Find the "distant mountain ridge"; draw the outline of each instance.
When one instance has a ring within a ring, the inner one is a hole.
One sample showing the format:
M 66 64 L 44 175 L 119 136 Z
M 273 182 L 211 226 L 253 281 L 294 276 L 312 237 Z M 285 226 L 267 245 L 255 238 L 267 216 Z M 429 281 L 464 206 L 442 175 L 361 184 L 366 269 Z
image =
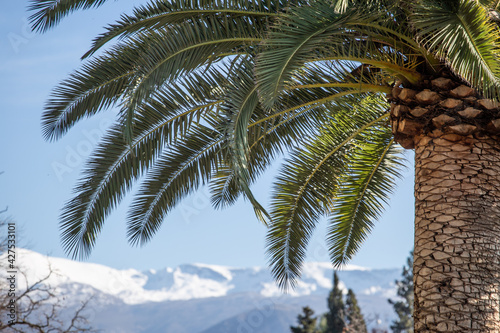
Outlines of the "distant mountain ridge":
M 48 263 L 57 274 L 53 274 L 47 283 L 60 293 L 65 295 L 70 309 L 89 297 L 93 297 L 88 315 L 96 327 L 112 333 L 145 332 L 208 333 L 240 332 L 244 333 L 259 332 L 286 333 L 290 325 L 295 324 L 295 319 L 302 307 L 308 305 L 319 314 L 326 311 L 326 299 L 332 286 L 333 269 L 329 263 L 305 263 L 302 277 L 295 290 L 288 295 L 283 295 L 275 284 L 268 270 L 260 267 L 240 268 L 202 264 L 187 264 L 176 267 L 141 272 L 135 269 L 119 270 L 101 265 L 45 256 L 25 249 L 18 249 L 19 264 L 25 268 L 29 282 L 48 274 Z M 363 312 L 371 326 L 378 325 L 387 326 L 394 317 L 387 299 L 396 297 L 395 280 L 400 278 L 401 269 L 369 269 L 353 266 L 348 266 L 339 273 L 342 288 L 352 288 L 356 293 Z

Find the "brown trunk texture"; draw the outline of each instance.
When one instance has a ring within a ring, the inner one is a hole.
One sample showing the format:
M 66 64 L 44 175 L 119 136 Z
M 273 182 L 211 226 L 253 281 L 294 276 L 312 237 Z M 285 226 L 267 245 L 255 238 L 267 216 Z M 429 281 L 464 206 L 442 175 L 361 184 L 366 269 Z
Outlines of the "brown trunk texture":
M 500 332 L 500 311 L 499 292 L 500 264 L 500 138 L 495 135 L 479 133 L 464 135 L 449 132 L 438 135 L 433 134 L 414 137 L 415 157 L 415 236 L 414 263 L 415 305 L 415 333 L 430 332 Z

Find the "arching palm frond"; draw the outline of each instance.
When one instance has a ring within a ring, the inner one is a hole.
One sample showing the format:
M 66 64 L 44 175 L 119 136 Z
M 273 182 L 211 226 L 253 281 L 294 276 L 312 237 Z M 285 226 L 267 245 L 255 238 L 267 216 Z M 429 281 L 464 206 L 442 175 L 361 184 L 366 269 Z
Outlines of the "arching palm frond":
M 379 13 L 367 14 L 361 10 L 351 9 L 342 14 L 333 12 L 328 2 L 316 1 L 314 6 L 308 7 L 294 7 L 285 15 L 280 16 L 276 23 L 263 44 L 263 50 L 258 57 L 256 67 L 256 74 L 259 84 L 259 90 L 263 103 L 269 107 L 273 105 L 277 97 L 287 86 L 296 74 L 308 62 L 325 60 L 340 61 L 353 61 L 363 64 L 368 64 L 387 71 L 394 76 L 400 76 L 412 82 L 420 80 L 420 75 L 415 68 L 417 64 L 412 61 L 413 57 L 404 56 L 394 48 L 400 47 L 410 50 L 414 53 L 420 52 L 418 45 L 402 32 L 392 29 L 389 18 L 381 19 Z
M 224 84 L 224 79 L 217 73 L 206 72 L 203 76 L 198 75 L 184 81 L 182 85 L 171 85 L 168 90 L 159 90 L 149 103 L 141 106 L 134 130 L 133 140 L 129 143 L 125 142 L 121 125 L 116 125 L 105 135 L 87 164 L 81 181 L 75 188 L 76 196 L 66 204 L 62 212 L 60 225 L 65 251 L 75 256 L 86 257 L 93 247 L 105 219 L 112 209 L 118 204 L 134 183 L 136 179 L 153 166 L 166 147 L 183 138 L 193 125 L 205 119 L 210 119 L 216 116 L 219 100 L 202 100 L 208 96 L 217 97 L 214 88 Z
M 235 178 L 238 182 L 238 186 L 249 200 L 253 206 L 257 217 L 265 224 L 268 217 L 267 213 L 260 203 L 257 201 L 249 187 L 250 177 L 248 166 L 248 150 L 247 127 L 249 122 L 257 107 L 259 107 L 259 101 L 255 84 L 253 77 L 253 65 L 250 61 L 243 60 L 235 70 L 231 72 L 230 81 L 226 92 L 225 101 L 223 107 L 226 126 L 221 126 L 221 130 L 227 138 L 228 148 L 229 165 L 236 168 Z
M 196 69 L 218 60 L 218 54 L 230 54 L 239 49 L 260 42 L 261 38 L 254 33 L 254 25 L 237 18 L 231 20 L 220 20 L 200 19 L 195 22 L 183 23 L 164 31 L 152 32 L 147 33 L 148 38 L 155 36 L 154 41 L 150 41 L 147 49 L 136 62 L 136 80 L 126 93 L 122 111 L 125 121 L 124 133 L 128 136 L 133 125 L 133 115 L 137 106 L 141 104 L 148 99 L 149 95 L 162 85 L 167 84 Z
M 222 146 L 223 138 L 218 132 L 208 127 L 201 125 L 192 130 L 190 134 L 183 140 L 179 140 L 176 145 L 167 150 L 155 165 L 149 172 L 131 207 L 128 220 L 128 229 L 127 234 L 131 244 L 143 244 L 149 240 L 158 229 L 168 212 L 184 197 L 208 181 L 217 168 L 222 159 Z
M 462 1 L 447 2 L 421 1 L 416 5 L 411 20 L 418 31 L 423 43 L 428 50 L 435 53 L 449 64 L 452 70 L 490 98 L 500 98 L 500 69 L 498 52 L 500 45 L 500 36 L 498 27 L 488 20 L 488 10 L 481 6 L 475 1 Z
M 81 69 L 71 74 L 68 79 L 64 80 L 53 90 L 51 98 L 47 101 L 42 118 L 42 129 L 45 139 L 50 140 L 58 139 L 63 135 L 77 122 L 82 119 L 93 115 L 117 104 L 129 85 L 133 82 L 134 70 L 134 60 L 140 53 L 136 48 L 121 46 L 103 56 L 91 60 L 84 64 Z
M 107 108 L 121 103 L 122 107 L 121 115 L 125 126 L 124 132 L 130 141 L 134 112 L 153 92 L 161 86 L 210 63 L 217 60 L 217 54 L 230 52 L 246 43 L 257 43 L 260 39 L 253 36 L 253 27 L 243 24 L 234 29 L 235 23 L 231 23 L 227 26 L 221 22 L 212 22 L 202 21 L 195 27 L 185 24 L 169 31 L 153 32 L 135 37 L 113 48 L 104 55 L 88 61 L 81 70 L 74 73 L 54 90 L 52 98 L 48 102 L 42 120 L 45 138 L 57 139 L 79 120 Z
M 140 152 L 139 159 L 127 152 L 129 147 L 125 141 L 119 125 L 114 125 L 102 139 L 99 145 L 95 150 L 92 157 L 87 163 L 82 179 L 75 187 L 76 196 L 66 203 L 61 214 L 60 225 L 62 243 L 66 253 L 71 254 L 74 258 L 78 257 L 83 258 L 88 256 L 94 245 L 100 232 L 104 219 L 122 198 L 132 185 L 134 181 L 154 158 L 154 153 L 149 156 L 151 146 L 146 149 L 136 149 Z
M 274 277 L 282 288 L 295 285 L 296 280 L 300 275 L 301 266 L 306 254 L 306 248 L 309 238 L 320 218 L 329 212 L 338 198 L 342 180 L 350 171 L 350 166 L 354 157 L 353 152 L 356 151 L 357 141 L 363 133 L 372 131 L 374 126 L 379 126 L 386 121 L 388 115 L 385 110 L 371 107 L 368 103 L 361 107 L 353 105 L 347 109 L 345 104 L 339 108 L 332 104 L 330 111 L 330 120 L 316 137 L 303 148 L 295 151 L 292 156 L 285 164 L 275 185 L 271 207 L 271 215 L 273 223 L 267 237 L 267 250 Z
M 134 11 L 132 15 L 122 15 L 119 21 L 108 26 L 105 32 L 94 39 L 92 47 L 83 57 L 86 58 L 113 39 L 118 38 L 123 39 L 142 31 L 163 29 L 183 23 L 193 22 L 201 18 L 221 19 L 229 16 L 243 18 L 251 18 L 252 22 L 266 20 L 277 15 L 278 11 L 285 7 L 286 3 L 281 0 L 265 2 L 252 0 L 233 0 L 229 1 L 211 0 L 180 0 L 178 1 L 156 1 L 146 5 L 137 7 Z M 255 26 L 256 31 L 261 30 L 264 25 L 260 24 Z
M 379 123 L 357 137 L 355 145 L 351 153 L 352 158 L 348 173 L 342 177 L 333 208 L 329 215 L 329 228 L 327 234 L 327 242 L 332 263 L 336 266 L 344 265 L 353 258 L 368 235 L 388 203 L 389 195 L 393 193 L 396 179 L 401 177 L 400 170 L 403 166 L 402 159 L 402 149 L 393 141 L 392 134 L 384 123 Z
M 47 30 L 59 23 L 61 19 L 76 10 L 83 9 L 96 8 L 104 4 L 108 0 L 30 0 L 29 10 L 35 11 L 36 12 L 29 17 L 33 30 L 42 32 Z

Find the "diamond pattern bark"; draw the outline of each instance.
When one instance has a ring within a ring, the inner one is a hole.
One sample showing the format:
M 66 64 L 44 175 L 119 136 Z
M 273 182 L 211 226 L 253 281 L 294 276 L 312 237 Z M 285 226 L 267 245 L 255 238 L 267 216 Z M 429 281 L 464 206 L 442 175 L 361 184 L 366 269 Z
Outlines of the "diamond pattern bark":
M 484 98 L 457 78 L 449 77 L 429 78 L 410 88 L 394 87 L 391 93 L 386 96 L 391 104 L 391 125 L 395 140 L 401 144 L 404 148 L 411 149 L 415 148 L 415 140 L 420 136 L 424 135 L 438 136 L 448 133 L 466 135 L 478 133 L 496 136 L 500 135 L 500 103 Z
M 499 299 L 500 265 L 500 138 L 494 135 L 473 135 L 444 134 L 434 137 L 423 135 L 415 138 L 415 240 L 414 263 L 415 303 L 415 332 L 421 333 L 426 332 L 500 332 L 500 303 Z

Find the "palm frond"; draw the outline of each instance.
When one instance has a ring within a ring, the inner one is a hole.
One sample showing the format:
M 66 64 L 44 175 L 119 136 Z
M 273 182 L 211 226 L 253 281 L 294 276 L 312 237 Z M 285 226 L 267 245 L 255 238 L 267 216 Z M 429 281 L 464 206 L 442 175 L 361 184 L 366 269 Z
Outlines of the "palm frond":
M 94 8 L 98 7 L 104 4 L 108 0 L 30 0 L 30 4 L 27 8 L 31 11 L 36 11 L 29 18 L 33 30 L 36 31 L 43 32 L 51 28 L 60 22 L 61 19 L 76 10 Z
M 148 173 L 146 178 L 132 204 L 129 212 L 127 234 L 131 244 L 145 244 L 159 228 L 167 213 L 182 199 L 210 179 L 222 159 L 222 136 L 211 128 L 200 125 L 191 131 L 190 135 L 165 152 L 155 165 Z
M 42 119 L 43 132 L 46 139 L 56 139 L 60 137 L 79 120 L 92 115 L 109 107 L 122 103 L 121 115 L 125 126 L 124 132 L 130 141 L 133 116 L 138 106 L 163 85 L 217 60 L 215 55 L 232 50 L 246 43 L 257 40 L 250 31 L 243 31 L 248 27 L 243 24 L 237 29 L 230 29 L 220 22 L 214 22 L 211 31 L 207 22 L 200 23 L 196 26 L 185 25 L 177 28 L 173 38 L 168 31 L 150 33 L 136 37 L 114 47 L 102 56 L 89 60 L 80 71 L 74 73 L 56 88 L 46 106 Z
M 372 108 L 367 103 L 363 106 L 353 106 L 355 113 L 349 109 L 335 112 L 331 114 L 331 123 L 323 130 L 308 144 L 302 149 L 297 150 L 285 164 L 275 185 L 271 207 L 271 215 L 273 223 L 267 235 L 267 251 L 272 272 L 279 286 L 283 288 L 294 286 L 300 274 L 302 263 L 305 257 L 307 244 L 310 236 L 321 216 L 328 213 L 329 209 L 336 198 L 342 176 L 349 171 L 347 167 L 351 164 L 352 151 L 356 143 L 356 139 L 365 131 L 369 131 L 372 127 L 381 123 L 388 117 L 387 113 L 379 108 Z
M 452 2 L 420 1 L 415 7 L 415 12 L 411 19 L 418 31 L 423 44 L 431 51 L 435 53 L 450 66 L 455 73 L 467 81 L 474 87 L 490 98 L 496 98 L 500 97 L 499 37 L 498 28 L 489 20 L 487 10 L 475 1 L 460 0 Z
M 121 96 L 133 80 L 134 70 L 134 59 L 140 54 L 129 47 L 119 47 L 114 52 L 110 52 L 103 56 L 89 61 L 83 65 L 82 69 L 71 74 L 68 79 L 61 82 L 53 91 L 50 98 L 46 103 L 42 117 L 42 128 L 43 136 L 48 140 L 58 139 L 63 135 L 77 122 L 83 118 L 88 117 L 115 105 L 119 102 Z
M 339 62 L 344 61 L 353 61 L 363 64 L 368 64 L 382 69 L 394 76 L 401 76 L 411 82 L 417 82 L 421 77 L 416 68 L 416 56 L 408 54 L 420 54 L 419 46 L 410 37 L 405 35 L 408 31 L 397 27 L 390 16 L 380 12 L 370 13 L 369 8 L 349 9 L 341 14 L 333 12 L 328 1 L 314 1 L 314 6 L 293 7 L 286 15 L 281 15 L 266 39 L 262 44 L 263 50 L 258 56 L 256 67 L 256 76 L 259 82 L 259 93 L 264 104 L 269 108 L 273 105 L 279 93 L 285 89 L 293 80 L 293 76 L 303 68 L 306 63 L 328 60 Z M 411 50 L 404 56 L 398 49 Z
M 237 73 L 231 76 L 226 95 L 225 102 L 223 106 L 224 114 L 227 121 L 225 125 L 222 129 L 223 133 L 228 137 L 229 147 L 229 163 L 235 170 L 236 180 L 238 180 L 238 185 L 249 200 L 253 206 L 257 217 L 265 224 L 268 215 L 266 211 L 254 196 L 249 186 L 250 180 L 250 176 L 248 168 L 248 131 L 247 127 L 251 118 L 259 104 L 259 100 L 253 76 L 253 63 L 244 59 L 239 65 L 231 74 Z
M 341 185 L 337 194 L 333 209 L 329 218 L 330 224 L 327 234 L 327 241 L 332 262 L 336 267 L 348 262 L 356 253 L 372 229 L 375 221 L 379 218 L 384 208 L 388 203 L 388 196 L 394 191 L 396 178 L 401 178 L 399 170 L 403 165 L 401 161 L 402 149 L 393 142 L 392 134 L 386 126 L 373 127 L 368 131 L 356 138 L 357 143 L 352 152 L 352 162 L 349 166 L 349 170 L 340 181 Z
M 137 69 L 134 83 L 130 86 L 125 95 L 123 107 L 121 113 L 124 120 L 124 132 L 128 139 L 132 130 L 133 116 L 138 105 L 149 98 L 152 93 L 161 86 L 188 74 L 193 71 L 217 60 L 217 55 L 226 53 L 258 42 L 262 39 L 255 35 L 253 26 L 255 22 L 250 24 L 236 18 L 231 20 L 223 20 L 199 19 L 195 22 L 184 23 L 163 31 L 150 32 L 146 35 L 150 42 L 135 64 Z
M 75 188 L 76 196 L 65 204 L 60 219 L 60 226 L 62 242 L 65 252 L 74 258 L 78 257 L 83 258 L 88 256 L 94 245 L 103 223 L 104 219 L 118 203 L 130 188 L 135 180 L 151 162 L 155 157 L 155 151 L 161 148 L 161 142 L 148 142 L 144 145 L 136 146 L 136 154 L 130 154 L 130 147 L 123 139 L 123 135 L 119 125 L 115 125 L 108 132 L 94 152 L 92 158 L 88 161 L 81 181 Z
M 137 178 L 153 165 L 166 146 L 184 137 L 192 126 L 206 119 L 211 119 L 216 112 L 219 101 L 206 100 L 206 95 L 215 97 L 214 90 L 215 82 L 221 82 L 221 78 L 214 73 L 206 72 L 204 76 L 192 81 L 187 78 L 182 86 L 171 85 L 169 90 L 163 90 L 156 92 L 153 99 L 140 107 L 132 140 L 129 144 L 124 139 L 121 125 L 114 126 L 103 139 L 87 164 L 82 180 L 75 188 L 77 195 L 65 205 L 61 218 L 61 225 L 63 244 L 66 252 L 74 257 L 84 257 L 89 254 L 96 240 L 103 222 L 106 217 L 128 191 Z
M 276 15 L 279 10 L 285 6 L 286 1 L 280 0 L 275 0 L 267 2 L 248 0 L 232 0 L 228 1 L 214 0 L 178 0 L 176 1 L 157 1 L 135 8 L 132 15 L 123 14 L 119 21 L 108 26 L 105 32 L 94 39 L 92 47 L 82 58 L 85 58 L 93 54 L 100 48 L 111 40 L 117 38 L 122 39 L 142 31 L 152 30 L 165 28 L 169 26 L 187 22 L 192 22 L 201 17 L 225 17 L 229 16 L 234 17 L 252 17 L 259 20 L 265 20 Z M 260 24 L 260 28 L 264 27 Z
M 150 140 L 162 140 L 169 144 L 174 144 L 176 140 L 182 138 L 189 130 L 191 126 L 197 125 L 204 121 L 214 121 L 219 108 L 223 102 L 222 98 L 223 94 L 222 86 L 226 84 L 227 80 L 222 73 L 212 69 L 199 72 L 194 72 L 180 80 L 167 86 L 162 87 L 157 91 L 155 91 L 149 100 L 139 106 L 135 115 L 135 119 L 139 127 L 136 131 L 140 133 L 156 133 L 156 124 L 161 124 L 163 130 L 159 132 L 157 137 L 150 137 Z M 154 124 L 151 130 L 145 129 L 144 123 Z M 132 146 L 137 139 L 133 139 Z

